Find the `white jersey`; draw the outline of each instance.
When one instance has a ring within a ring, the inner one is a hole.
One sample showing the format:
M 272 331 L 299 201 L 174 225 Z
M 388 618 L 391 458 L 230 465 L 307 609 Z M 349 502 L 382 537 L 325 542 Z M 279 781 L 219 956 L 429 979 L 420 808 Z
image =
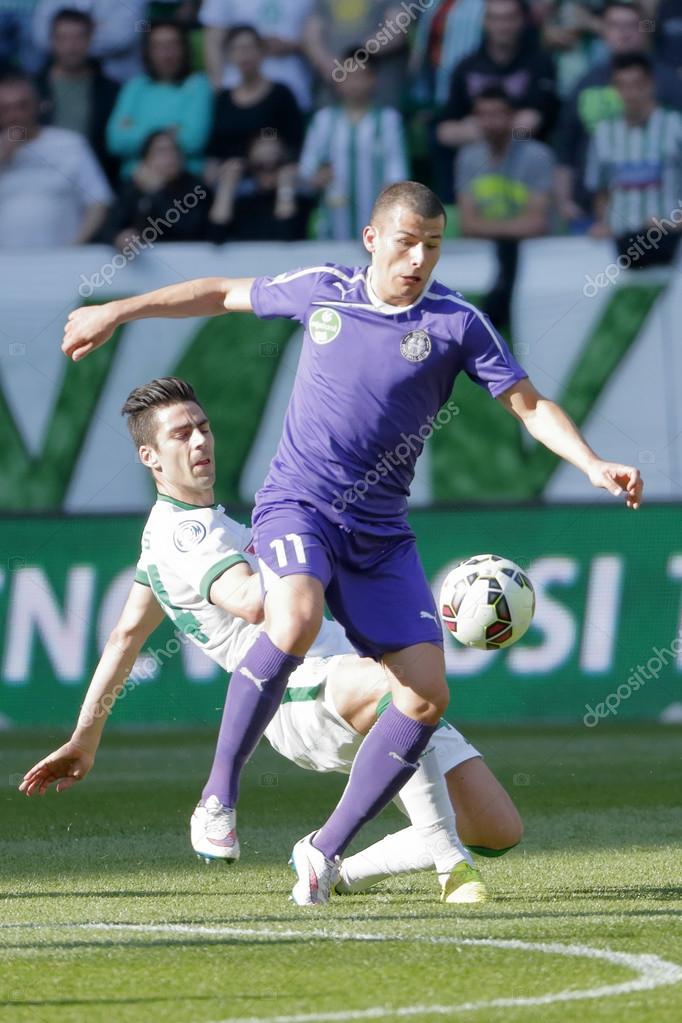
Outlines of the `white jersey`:
M 145 525 L 135 579 L 139 583 L 149 586 L 162 608 L 177 628 L 227 672 L 232 672 L 260 633 L 262 626 L 248 623 L 210 602 L 209 595 L 213 581 L 240 561 L 257 571 L 257 560 L 253 552 L 250 529 L 231 519 L 220 505 L 201 507 L 183 503 L 160 493 Z M 355 652 L 338 623 L 325 620 L 309 655 L 314 657 Z

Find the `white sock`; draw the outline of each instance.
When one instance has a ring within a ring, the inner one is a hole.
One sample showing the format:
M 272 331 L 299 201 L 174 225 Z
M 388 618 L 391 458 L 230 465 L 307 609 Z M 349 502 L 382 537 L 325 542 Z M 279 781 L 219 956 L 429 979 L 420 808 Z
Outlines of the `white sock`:
M 413 828 L 421 838 L 430 856 L 442 883 L 446 880 L 453 868 L 463 860 L 472 865 L 472 857 L 460 842 L 456 827 L 456 821 L 446 782 L 439 765 L 435 750 L 431 749 L 421 758 L 420 767 L 402 788 L 395 801 L 410 819 Z
M 464 860 L 471 864 L 471 856 L 461 843 L 457 834 L 454 813 L 445 782 L 433 750 L 422 757 L 420 767 L 401 790 L 396 802 L 412 821 L 412 826 L 387 836 L 373 845 L 343 860 L 342 876 L 348 885 L 359 891 L 397 874 L 419 871 L 435 866 L 442 885 L 456 864 Z

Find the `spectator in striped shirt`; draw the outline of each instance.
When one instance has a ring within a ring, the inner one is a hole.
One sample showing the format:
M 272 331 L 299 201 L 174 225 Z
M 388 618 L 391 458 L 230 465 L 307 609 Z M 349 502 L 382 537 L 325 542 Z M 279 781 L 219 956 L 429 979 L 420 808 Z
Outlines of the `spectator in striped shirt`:
M 585 160 L 591 136 L 598 124 L 607 119 L 618 117 L 622 114 L 621 101 L 612 79 L 613 61 L 621 54 L 647 53 L 653 38 L 652 22 L 646 19 L 643 8 L 630 0 L 607 0 L 603 15 L 603 39 L 606 50 L 605 57 L 581 78 L 563 106 L 557 132 L 558 165 L 556 179 L 556 191 L 559 213 L 575 233 L 583 233 L 589 227 L 589 198 L 584 189 Z M 679 109 L 682 105 L 682 79 L 673 69 L 654 57 L 653 71 L 656 99 L 663 105 Z
M 299 167 L 299 176 L 302 183 L 322 196 L 318 218 L 317 233 L 320 238 L 344 240 L 354 238 L 369 221 L 375 196 L 386 186 L 409 177 L 408 160 L 402 118 L 399 112 L 391 107 L 379 105 L 377 101 L 377 79 L 375 62 L 370 58 L 364 67 L 358 66 L 336 84 L 339 100 L 336 104 L 324 107 L 315 114 L 306 134 Z M 346 54 L 344 59 L 353 59 L 353 51 Z
M 601 121 L 596 127 L 589 147 L 585 178 L 586 187 L 594 196 L 595 223 L 589 232 L 594 237 L 613 237 L 619 254 L 634 268 L 668 264 L 674 258 L 679 240 L 679 227 L 682 217 L 682 114 L 657 105 L 652 63 L 643 53 L 622 54 L 613 60 L 612 80 L 623 104 L 623 115 L 614 119 Z

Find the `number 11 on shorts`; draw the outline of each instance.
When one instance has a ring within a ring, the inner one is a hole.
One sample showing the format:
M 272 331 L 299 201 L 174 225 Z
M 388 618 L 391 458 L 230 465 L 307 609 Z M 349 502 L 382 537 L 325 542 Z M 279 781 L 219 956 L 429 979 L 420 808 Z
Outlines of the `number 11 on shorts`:
M 306 564 L 307 562 L 301 536 L 297 534 L 290 533 L 285 535 L 284 538 L 277 538 L 270 543 L 270 547 L 274 550 L 277 560 L 279 568 L 284 568 L 289 564 L 286 541 L 287 541 L 295 556 L 295 560 L 300 564 Z

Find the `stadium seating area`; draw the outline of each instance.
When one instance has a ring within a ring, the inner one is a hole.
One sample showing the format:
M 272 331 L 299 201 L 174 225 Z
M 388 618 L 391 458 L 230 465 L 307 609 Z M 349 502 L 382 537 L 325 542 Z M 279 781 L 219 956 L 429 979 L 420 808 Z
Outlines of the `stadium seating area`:
M 161 241 L 343 239 L 356 237 L 381 186 L 410 175 L 436 189 L 450 212 L 448 234 L 492 239 L 498 247 L 499 274 L 489 312 L 505 323 L 519 240 L 562 232 L 612 238 L 620 253 L 657 219 L 676 213 L 682 164 L 681 0 L 403 0 L 236 2 L 232 0 L 132 0 L 124 5 L 91 0 L 10 0 L 0 11 L 0 250 L 105 242 L 122 249 L 140 235 L 149 219 L 175 208 L 179 216 Z M 672 261 L 678 236 L 675 226 L 650 258 L 631 254 L 631 266 Z

